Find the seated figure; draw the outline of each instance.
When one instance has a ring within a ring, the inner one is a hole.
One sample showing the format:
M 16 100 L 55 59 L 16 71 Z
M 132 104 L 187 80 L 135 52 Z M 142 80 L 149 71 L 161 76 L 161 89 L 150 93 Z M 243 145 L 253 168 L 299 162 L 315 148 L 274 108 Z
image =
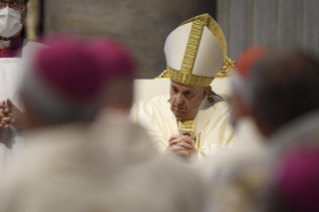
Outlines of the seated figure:
M 6 171 L 0 173 L 0 212 L 54 212 L 58 211 L 77 212 L 115 211 L 128 212 L 134 211 L 169 212 L 182 212 L 203 211 L 204 189 L 200 178 L 184 164 L 156 153 L 142 128 L 127 121 L 124 114 L 126 109 L 125 101 L 113 98 L 110 91 L 115 87 L 110 81 L 129 80 L 134 72 L 130 64 L 131 58 L 121 47 L 106 40 L 84 45 L 82 40 L 58 36 L 48 43 L 50 47 L 41 48 L 30 63 L 30 68 L 22 82 L 20 93 L 22 102 L 28 115 L 24 149 L 12 162 Z M 118 95 L 121 91 L 113 90 Z
M 164 153 L 173 153 L 188 158 L 201 158 L 219 151 L 221 148 L 230 147 L 233 136 L 233 133 L 230 127 L 229 112 L 229 107 L 222 97 L 213 92 L 210 85 L 214 78 L 219 78 L 228 77 L 229 72 L 233 66 L 232 60 L 226 56 L 226 42 L 223 33 L 218 25 L 207 13 L 193 18 L 185 22 L 171 33 L 167 38 L 164 49 L 167 65 L 167 70 L 162 73 L 161 78 L 169 77 L 171 81 L 170 86 L 170 93 L 165 95 L 159 95 L 143 101 L 139 102 L 133 106 L 130 116 L 133 121 L 139 123 L 144 126 L 152 139 L 156 148 Z
M 250 127 L 245 136 L 238 136 L 236 132 L 236 143 L 242 146 L 239 148 L 235 147 L 230 151 L 220 156 L 216 164 L 216 158 L 208 159 L 202 169 L 210 170 L 208 175 L 204 176 L 207 183 L 207 202 L 205 206 L 205 211 L 232 211 L 279 212 L 292 211 L 296 212 L 303 211 L 319 211 L 318 197 L 319 157 L 318 145 L 319 113 L 319 63 L 316 57 L 299 50 L 267 50 L 263 46 L 246 50 L 238 60 L 237 71 L 232 77 L 232 84 L 233 94 L 231 102 L 233 119 L 237 130 L 243 123 L 244 119 L 249 121 L 254 128 Z M 263 136 L 261 140 L 255 139 L 257 135 Z

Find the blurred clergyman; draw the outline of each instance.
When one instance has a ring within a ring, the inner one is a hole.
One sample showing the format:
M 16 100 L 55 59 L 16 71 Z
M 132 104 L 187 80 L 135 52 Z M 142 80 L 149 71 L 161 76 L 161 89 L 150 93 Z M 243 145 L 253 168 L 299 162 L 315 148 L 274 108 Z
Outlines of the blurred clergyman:
M 131 116 L 132 120 L 141 124 L 146 128 L 154 143 L 156 148 L 162 152 L 178 154 L 188 158 L 200 158 L 218 152 L 220 147 L 228 147 L 231 143 L 233 136 L 232 130 L 229 127 L 229 108 L 224 100 L 212 91 L 210 84 L 220 71 L 226 72 L 231 68 L 232 62 L 226 55 L 226 42 L 223 33 L 218 25 L 207 13 L 193 18 L 187 21 L 180 26 L 169 35 L 166 41 L 164 49 L 167 63 L 167 73 L 171 81 L 170 94 L 157 96 L 139 103 L 134 106 L 131 111 Z
M 201 211 L 203 203 L 203 189 L 199 177 L 192 172 L 186 167 L 161 155 L 152 154 L 152 146 L 145 139 L 145 133 L 138 127 L 124 120 L 123 116 L 114 114 L 110 109 L 110 118 L 114 117 L 119 119 L 110 120 L 107 115 L 98 117 L 97 126 L 91 127 L 100 108 L 101 99 L 107 102 L 108 92 L 105 77 L 115 71 L 122 71 L 131 72 L 133 68 L 130 64 L 131 59 L 118 45 L 98 42 L 101 48 L 97 53 L 104 54 L 108 67 L 99 62 L 83 43 L 64 38 L 50 43 L 48 47 L 40 50 L 36 55 L 32 68 L 24 80 L 21 91 L 21 95 L 28 114 L 27 119 L 28 129 L 24 149 L 0 180 L 0 211 L 5 212 L 13 211 L 30 212 L 85 211 L 89 212 L 94 211 L 172 211 Z M 128 70 L 114 69 L 118 60 L 114 60 L 117 56 Z
M 247 93 L 251 93 L 251 88 L 245 86 L 245 82 L 241 78 L 241 74 L 245 74 L 250 72 L 259 61 L 269 53 L 269 49 L 265 47 L 261 46 L 256 46 L 248 49 L 241 54 L 236 61 L 237 61 L 237 70 L 232 73 L 231 83 L 232 87 L 232 94 L 230 100 L 231 104 L 232 116 L 232 121 L 235 128 L 235 133 L 234 146 L 237 146 L 239 148 L 248 149 L 245 147 L 250 146 L 249 150 L 250 149 L 258 146 L 263 143 L 264 137 L 257 128 L 253 118 L 243 107 L 240 103 L 244 102 L 249 105 L 247 98 Z
M 235 135 L 233 141 L 233 148 L 223 150 L 221 154 L 215 154 L 198 164 L 193 167 L 200 173 L 205 183 L 211 186 L 211 182 L 215 175 L 219 173 L 220 169 L 227 170 L 231 164 L 240 160 L 244 157 L 252 157 L 260 154 L 264 147 L 264 136 L 261 134 L 256 125 L 253 118 L 247 113 L 243 109 L 242 105 L 238 105 L 238 102 L 245 102 L 247 93 L 250 92 L 249 88 L 245 87 L 246 83 L 241 81 L 241 79 L 238 73 L 250 73 L 251 69 L 253 69 L 255 64 L 257 63 L 267 55 L 269 51 L 266 47 L 256 46 L 248 49 L 239 56 L 236 61 L 236 70 L 232 74 L 231 80 L 232 88 L 232 94 L 230 100 L 232 113 L 232 121 L 234 128 Z
M 105 83 L 101 97 L 102 110 L 99 112 L 92 128 L 94 139 L 104 144 L 105 146 L 105 151 L 108 151 L 107 155 L 113 155 L 114 157 L 113 162 L 123 166 L 136 163 L 140 160 L 146 160 L 152 157 L 156 152 L 152 145 L 148 136 L 145 131 L 138 125 L 132 122 L 127 118 L 132 104 L 133 88 L 133 84 L 135 73 L 135 65 L 132 57 L 127 49 L 115 41 L 104 39 L 100 39 L 95 41 L 87 47 L 88 51 L 96 60 L 102 68 L 101 72 L 104 77 Z
M 20 92 L 22 100 L 28 115 L 26 120 L 28 132 L 25 141 L 25 149 L 19 153 L 5 173 L 1 175 L 0 204 L 0 211 L 34 211 L 84 211 L 90 202 L 90 197 L 98 192 L 94 188 L 102 185 L 106 178 L 106 170 L 108 166 L 105 161 L 99 157 L 99 150 L 92 143 L 88 131 L 88 127 L 98 110 L 98 98 L 101 84 L 98 66 L 90 55 L 74 41 L 70 40 L 56 40 L 52 43 L 48 43 L 51 47 L 44 47 L 38 51 L 24 79 Z
M 130 121 L 127 117 L 132 104 L 132 98 L 133 82 L 135 74 L 135 67 L 130 53 L 121 45 L 116 42 L 105 39 L 100 39 L 88 46 L 89 53 L 96 58 L 102 68 L 102 74 L 104 75 L 105 83 L 104 91 L 102 95 L 102 108 L 92 126 L 92 140 L 98 142 L 104 150 L 107 160 L 125 173 L 126 181 L 132 182 L 136 190 L 134 195 L 128 198 L 134 199 L 137 194 L 147 197 L 151 196 L 157 201 L 153 202 L 145 199 L 142 203 L 137 204 L 139 208 L 129 210 L 132 211 L 201 211 L 203 199 L 203 189 L 199 177 L 195 175 L 188 168 L 178 162 L 165 157 L 156 151 L 151 142 L 150 138 L 142 127 Z M 176 204 L 176 202 L 183 202 L 182 205 Z M 156 204 L 161 201 L 160 205 Z
M 269 179 L 273 179 L 272 173 L 280 163 L 282 157 L 291 149 L 295 147 L 302 148 L 312 148 L 318 146 L 318 141 L 319 117 L 318 113 L 319 107 L 319 63 L 317 59 L 306 53 L 294 50 L 288 51 L 270 51 L 267 53 L 260 51 L 255 53 L 260 59 L 251 66 L 240 66 L 232 82 L 238 96 L 233 99 L 234 113 L 235 119 L 245 116 L 250 117 L 255 125 L 260 134 L 264 136 L 265 149 L 254 154 L 242 154 L 241 156 L 215 171 L 216 175 L 211 180 L 210 192 L 207 211 L 222 211 L 226 210 L 247 211 L 264 211 L 261 198 L 263 191 L 267 190 Z M 300 202 L 291 202 L 292 205 L 298 205 L 299 209 L 295 207 L 287 207 L 299 211 L 300 205 L 304 205 L 306 202 L 300 199 Z M 295 180 L 286 178 L 282 184 L 291 185 L 290 192 L 295 192 L 297 188 L 293 188 L 292 183 L 287 181 Z M 253 56 L 248 51 L 247 55 Z M 289 198 L 290 194 L 283 198 Z
M 112 109 L 117 111 L 127 118 L 127 116 L 129 113 L 132 105 L 133 93 L 133 82 L 135 78 L 135 64 L 132 57 L 130 52 L 122 45 L 115 41 L 103 38 L 98 38 L 98 39 L 89 44 L 87 48 L 89 52 L 96 60 L 100 65 L 102 67 L 101 74 L 105 76 L 104 79 L 106 81 L 105 94 L 104 98 L 102 99 L 103 105 L 109 109 Z
M 1 52 L 0 59 L 0 115 L 1 119 L 0 128 L 0 141 L 1 145 L 0 152 L 0 163 L 5 163 L 12 153 L 10 150 L 16 142 L 16 150 L 20 145 L 21 141 L 20 136 L 26 124 L 26 115 L 18 96 L 17 88 L 21 79 L 23 78 L 27 64 L 28 58 L 34 50 L 39 47 L 39 44 L 25 40 L 21 36 L 21 31 L 27 15 L 28 10 L 27 6 L 28 0 L 9 0 L 5 1 L 0 1 L 0 48 Z
M 310 212 L 314 212 L 319 211 L 319 185 L 318 181 L 319 175 L 319 150 L 318 145 L 299 145 L 285 150 L 275 161 L 271 166 L 270 173 L 267 182 L 264 186 L 266 192 L 259 197 L 261 204 L 260 211 L 267 212 L 301 212 L 305 211 Z

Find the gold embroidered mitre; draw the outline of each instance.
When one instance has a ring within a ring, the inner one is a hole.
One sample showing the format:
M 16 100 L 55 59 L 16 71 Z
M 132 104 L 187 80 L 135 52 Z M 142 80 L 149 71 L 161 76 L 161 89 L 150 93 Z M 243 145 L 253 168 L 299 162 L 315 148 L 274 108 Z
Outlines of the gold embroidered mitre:
M 215 77 L 220 78 L 227 77 L 234 64 L 231 59 L 226 56 L 226 50 L 227 48 L 225 39 L 222 31 L 218 25 L 209 14 L 205 14 L 193 18 L 185 22 L 171 33 L 166 40 L 164 48 L 167 66 L 167 71 L 170 79 L 173 81 L 184 85 L 196 87 L 204 87 L 209 86 L 212 81 Z

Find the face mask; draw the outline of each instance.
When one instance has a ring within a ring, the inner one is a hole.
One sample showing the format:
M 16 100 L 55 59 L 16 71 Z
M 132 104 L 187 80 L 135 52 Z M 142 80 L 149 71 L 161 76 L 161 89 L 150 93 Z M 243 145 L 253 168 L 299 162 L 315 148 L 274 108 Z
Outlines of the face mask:
M 20 31 L 21 30 L 23 25 L 22 25 L 20 21 L 22 12 L 17 11 L 8 7 L 7 7 L 3 9 L 0 9 L 0 36 L 7 38 L 8 38 L 14 35 Z

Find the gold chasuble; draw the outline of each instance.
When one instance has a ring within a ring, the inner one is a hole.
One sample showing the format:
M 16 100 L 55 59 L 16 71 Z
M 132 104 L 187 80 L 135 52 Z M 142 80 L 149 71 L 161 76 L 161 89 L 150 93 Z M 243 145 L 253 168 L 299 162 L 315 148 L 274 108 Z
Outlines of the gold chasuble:
M 134 105 L 131 111 L 131 119 L 145 127 L 153 141 L 157 149 L 164 152 L 168 146 L 170 137 L 177 134 L 191 137 L 193 141 L 194 147 L 198 150 L 199 158 L 218 152 L 220 149 L 230 147 L 233 135 L 229 119 L 229 107 L 224 100 L 213 92 L 210 92 L 202 102 L 196 115 L 193 120 L 177 120 L 170 108 L 170 95 L 161 95 L 145 100 Z M 223 33 L 217 23 L 207 13 L 193 18 L 185 22 L 171 33 L 166 40 L 164 49 L 167 65 L 167 69 L 157 78 L 168 78 L 179 84 L 192 87 L 206 87 L 210 85 L 214 78 L 223 78 L 228 77 L 230 72 L 234 66 L 233 60 L 226 56 L 226 42 Z

